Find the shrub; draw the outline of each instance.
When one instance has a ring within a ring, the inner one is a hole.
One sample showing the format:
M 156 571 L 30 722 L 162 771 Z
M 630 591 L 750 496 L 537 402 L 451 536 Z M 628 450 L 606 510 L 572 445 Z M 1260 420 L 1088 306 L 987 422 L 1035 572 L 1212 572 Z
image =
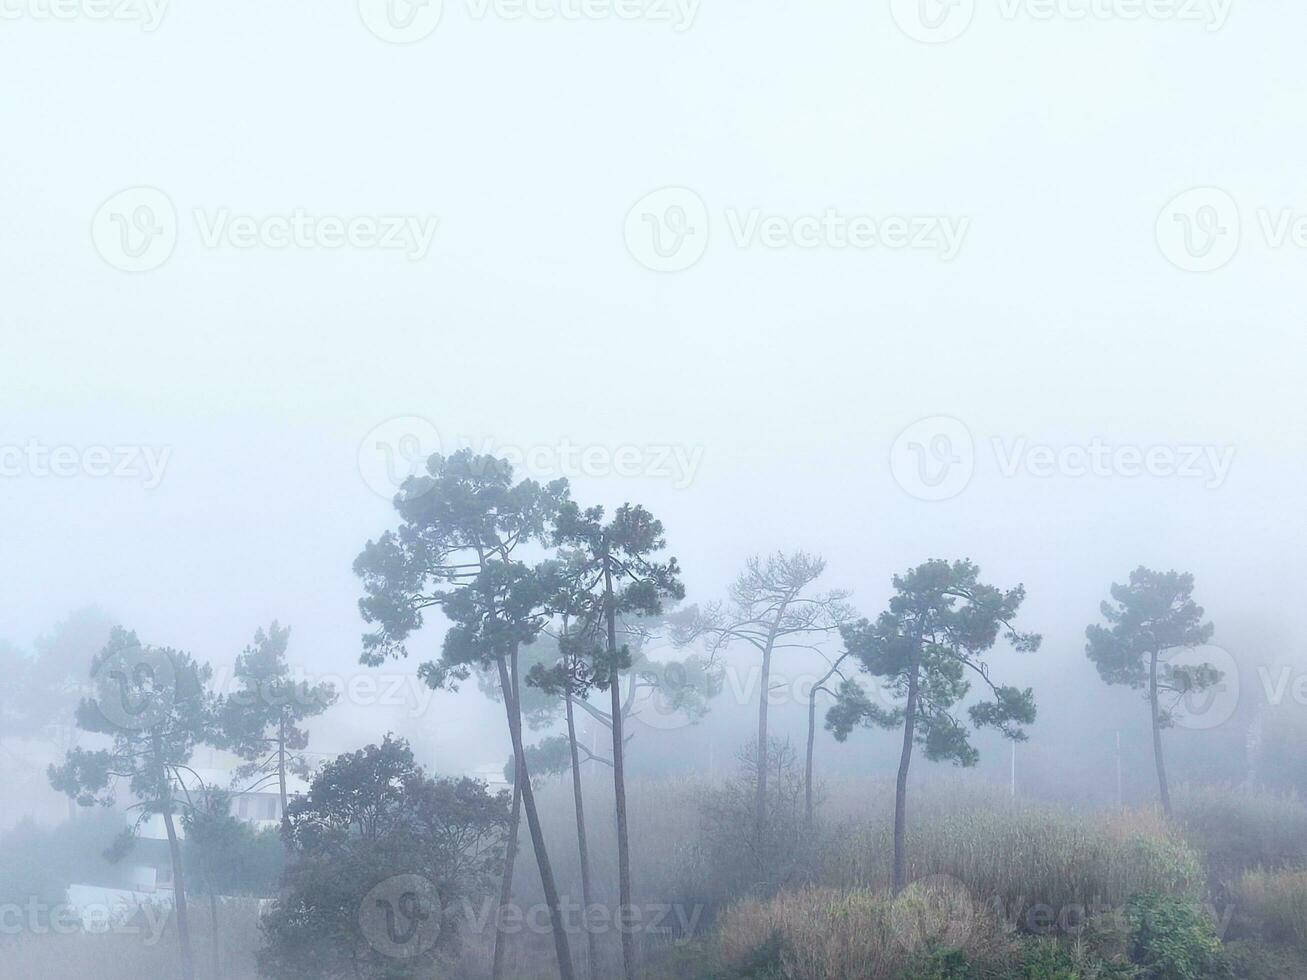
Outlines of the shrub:
M 1131 930 L 1129 950 L 1131 961 L 1140 967 L 1148 980 L 1218 980 L 1233 976 L 1210 918 L 1197 902 L 1156 895 L 1139 895 L 1131 899 L 1127 911 Z
M 758 775 L 756 742 L 749 743 L 738 752 L 738 774 L 719 787 L 704 788 L 698 806 L 700 823 L 694 849 L 693 866 L 703 872 L 697 892 L 712 905 L 748 895 L 767 896 L 783 888 L 811 882 L 816 842 L 804 826 L 803 813 L 804 782 L 795 751 L 789 742 L 771 738 L 768 756 L 768 807 L 764 826 L 760 830 L 756 825 L 755 796 Z

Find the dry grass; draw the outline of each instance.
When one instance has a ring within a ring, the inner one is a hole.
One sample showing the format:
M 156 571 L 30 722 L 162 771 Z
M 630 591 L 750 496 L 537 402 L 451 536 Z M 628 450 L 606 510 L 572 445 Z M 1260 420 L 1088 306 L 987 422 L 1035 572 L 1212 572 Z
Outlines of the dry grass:
M 1241 920 L 1250 923 L 1266 940 L 1296 947 L 1300 951 L 1307 952 L 1307 871 L 1267 871 L 1257 870 L 1245 873 L 1233 889 Z
M 866 980 L 892 980 L 906 976 L 914 960 L 936 945 L 959 949 L 974 961 L 991 961 L 1008 955 L 1013 945 L 986 911 L 969 903 L 964 894 L 935 882 L 910 888 L 894 900 L 884 893 L 817 888 L 783 893 L 767 901 L 747 900 L 735 906 L 722 917 L 718 935 L 722 958 L 733 967 L 746 968 L 762 950 L 773 948 L 783 975 L 791 980 L 845 980 L 854 976 Z
M 1013 802 L 989 790 L 941 787 L 918 790 L 911 804 L 908 841 L 909 881 L 943 875 L 962 881 L 979 902 L 999 906 L 1010 920 L 1039 905 L 1058 913 L 1065 909 L 1122 908 L 1131 895 L 1142 892 L 1199 898 L 1206 876 L 1199 855 L 1153 811 L 1131 811 L 1124 814 L 1080 814 L 1049 806 Z M 821 882 L 838 887 L 867 887 L 877 890 L 888 887 L 892 864 L 892 816 L 888 804 L 854 824 L 845 825 L 826 848 Z

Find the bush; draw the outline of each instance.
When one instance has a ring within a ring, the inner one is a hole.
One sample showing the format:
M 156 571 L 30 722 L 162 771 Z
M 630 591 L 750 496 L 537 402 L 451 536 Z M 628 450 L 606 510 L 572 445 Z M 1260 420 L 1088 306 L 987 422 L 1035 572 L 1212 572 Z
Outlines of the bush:
M 1151 980 L 1218 980 L 1233 976 L 1210 918 L 1202 907 L 1195 902 L 1155 895 L 1140 895 L 1131 899 L 1127 911 L 1131 932 L 1129 949 L 1131 961 L 1143 969 L 1142 976 Z
M 701 872 L 696 896 L 715 906 L 743 896 L 768 896 L 784 888 L 811 883 L 816 843 L 803 824 L 804 781 L 796 754 L 789 741 L 769 740 L 766 822 L 760 832 L 756 825 L 755 796 L 758 775 L 756 742 L 749 743 L 738 752 L 738 774 L 720 787 L 704 788 L 698 806 L 700 821 L 691 866 Z

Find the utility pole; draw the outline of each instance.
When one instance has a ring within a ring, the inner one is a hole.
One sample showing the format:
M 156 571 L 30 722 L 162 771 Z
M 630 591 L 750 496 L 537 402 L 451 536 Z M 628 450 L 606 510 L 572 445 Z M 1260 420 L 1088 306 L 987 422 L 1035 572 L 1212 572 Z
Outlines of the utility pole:
M 1016 790 L 1016 742 L 1014 739 L 1011 743 L 1010 789 L 1010 797 L 1015 800 Z

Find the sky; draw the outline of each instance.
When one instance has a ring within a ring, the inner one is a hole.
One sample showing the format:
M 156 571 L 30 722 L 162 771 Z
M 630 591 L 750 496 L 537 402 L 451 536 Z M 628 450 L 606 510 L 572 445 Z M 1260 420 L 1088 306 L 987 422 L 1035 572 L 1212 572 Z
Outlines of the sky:
M 1022 676 L 1088 713 L 1102 689 L 1083 655 L 1083 632 L 1109 587 L 1139 564 L 1193 571 L 1220 644 L 1248 642 L 1220 624 L 1269 624 L 1281 647 L 1234 654 L 1302 661 L 1296 572 L 1303 549 L 1303 391 L 1307 377 L 1300 283 L 1307 260 L 1307 186 L 1301 172 L 1307 82 L 1300 51 L 1307 12 L 1286 2 L 1096 0 L 798 4 L 575 0 L 342 3 L 145 4 L 144 0 L 0 0 L 0 112 L 6 163 L 0 198 L 0 636 L 25 647 L 71 609 L 94 602 L 150 641 L 228 666 L 261 624 L 291 624 L 291 660 L 315 675 L 360 676 L 355 555 L 393 522 L 388 483 L 418 448 L 515 453 L 533 477 L 569 476 L 582 503 L 642 502 L 663 521 L 693 602 L 721 597 L 749 554 L 802 547 L 827 557 L 826 586 L 846 588 L 865 616 L 883 609 L 892 574 L 932 557 L 973 558 L 996 585 L 1026 584 L 1025 624 L 1047 638 Z M 507 752 L 499 706 L 464 695 L 437 697 L 411 723 L 447 770 L 499 761 Z M 400 724 L 394 712 L 352 703 L 321 742 L 343 752 Z

